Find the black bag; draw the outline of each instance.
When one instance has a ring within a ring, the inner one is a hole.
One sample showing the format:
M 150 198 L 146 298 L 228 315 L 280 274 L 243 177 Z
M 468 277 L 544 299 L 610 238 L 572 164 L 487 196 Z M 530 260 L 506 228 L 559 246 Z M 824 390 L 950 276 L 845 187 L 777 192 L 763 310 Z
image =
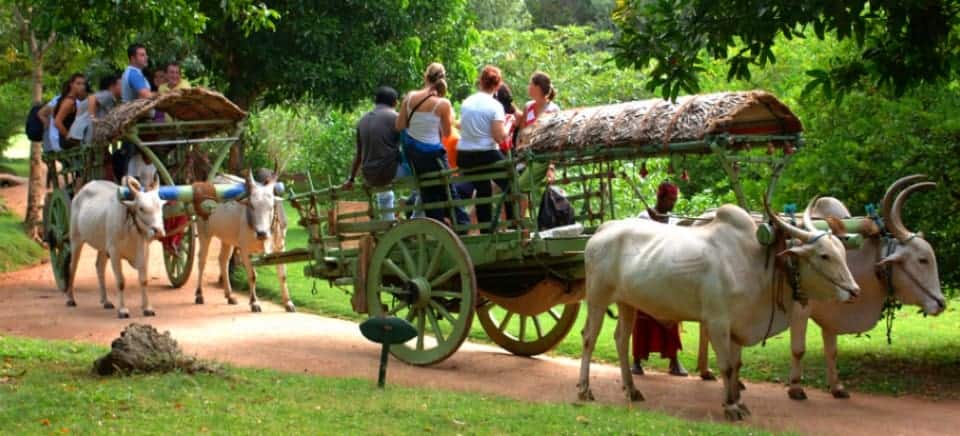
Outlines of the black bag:
M 25 133 L 29 140 L 35 142 L 42 142 L 44 130 L 43 124 L 37 115 L 39 111 L 44 105 L 36 104 L 30 110 L 25 122 Z
M 552 186 L 548 186 L 543 195 L 538 215 L 538 229 L 541 231 L 557 227 L 574 224 L 574 212 L 570 203 L 561 191 L 557 188 Z

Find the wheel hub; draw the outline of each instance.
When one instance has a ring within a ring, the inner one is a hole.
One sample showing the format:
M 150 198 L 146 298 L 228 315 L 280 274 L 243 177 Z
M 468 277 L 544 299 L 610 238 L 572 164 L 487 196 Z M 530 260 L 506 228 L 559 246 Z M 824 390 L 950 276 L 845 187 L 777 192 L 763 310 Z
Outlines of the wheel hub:
M 410 280 L 406 285 L 407 289 L 411 294 L 411 303 L 418 308 L 428 307 L 431 299 L 431 287 L 428 281 L 422 277 L 418 277 Z

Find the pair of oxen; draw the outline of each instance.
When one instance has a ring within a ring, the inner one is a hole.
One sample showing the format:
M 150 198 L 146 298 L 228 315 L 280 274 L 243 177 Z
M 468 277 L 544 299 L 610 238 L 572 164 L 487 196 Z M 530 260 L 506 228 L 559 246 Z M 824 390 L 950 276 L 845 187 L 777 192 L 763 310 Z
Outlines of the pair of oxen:
M 129 318 L 124 298 L 125 284 L 121 266 L 123 260 L 137 270 L 143 316 L 155 316 L 155 311 L 149 301 L 146 289 L 148 273 L 150 243 L 165 236 L 163 213 L 164 202 L 159 195 L 159 177 L 152 165 L 142 164 L 131 173 L 137 176 L 125 176 L 120 183 L 131 191 L 131 198 L 123 200 L 118 196 L 119 185 L 109 181 L 92 181 L 83 186 L 72 200 L 70 215 L 70 261 L 66 290 L 67 306 L 76 306 L 74 281 L 82 250 L 86 244 L 97 250 L 96 267 L 100 293 L 100 304 L 106 309 L 113 309 L 114 305 L 107 297 L 105 279 L 106 263 L 110 261 L 116 282 L 118 299 L 118 317 Z M 251 263 L 250 255 L 277 250 L 283 250 L 286 227 L 283 209 L 274 192 L 276 180 L 276 170 L 255 181 L 251 173 L 245 179 L 233 176 L 218 176 L 214 183 L 244 183 L 246 194 L 240 199 L 217 204 L 208 217 L 196 220 L 200 245 L 198 260 L 199 273 L 195 298 L 196 304 L 203 304 L 203 273 L 211 239 L 216 238 L 221 241 L 221 251 L 219 256 L 220 278 L 228 304 L 238 303 L 232 294 L 228 270 L 230 256 L 236 247 L 246 269 L 250 291 L 250 307 L 253 312 L 261 312 L 260 304 L 256 294 L 256 273 Z M 296 311 L 287 291 L 284 265 L 278 265 L 278 272 L 286 311 Z
M 588 319 L 582 335 L 584 344 L 578 393 L 581 400 L 593 400 L 589 384 L 590 361 L 607 306 L 617 303 L 619 315 L 615 337 L 624 389 L 629 401 L 643 400 L 629 371 L 629 340 L 637 308 L 663 320 L 700 322 L 701 342 L 698 366 L 702 378 L 714 378 L 707 367 L 707 339 L 713 344 L 724 388 L 723 408 L 728 419 L 740 420 L 751 413 L 741 400 L 740 368 L 742 347 L 753 345 L 790 327 L 793 356 L 789 395 L 793 399 L 807 398 L 800 384 L 807 322 L 811 318 L 822 328 L 830 389 L 836 398 L 848 397 L 836 371 L 837 335 L 867 331 L 876 325 L 888 296 L 906 304 L 920 306 L 925 314 L 940 315 L 947 305 L 941 290 L 934 251 L 921 234 L 908 231 L 901 218 L 904 203 L 912 193 L 936 186 L 917 174 L 900 179 L 889 187 L 882 202 L 883 226 L 864 224 L 861 231 L 864 241 L 861 249 L 846 251 L 842 239 L 848 237 L 840 220 L 852 216 L 844 205 L 833 197 L 814 199 L 803 213 L 803 227 L 795 226 L 763 206 L 781 236 L 777 253 L 757 240 L 758 217 L 730 204 L 708 213 L 691 226 L 664 231 L 663 224 L 637 218 L 604 223 L 588 242 L 585 252 Z M 827 219 L 830 230 L 820 231 L 814 225 L 814 219 Z

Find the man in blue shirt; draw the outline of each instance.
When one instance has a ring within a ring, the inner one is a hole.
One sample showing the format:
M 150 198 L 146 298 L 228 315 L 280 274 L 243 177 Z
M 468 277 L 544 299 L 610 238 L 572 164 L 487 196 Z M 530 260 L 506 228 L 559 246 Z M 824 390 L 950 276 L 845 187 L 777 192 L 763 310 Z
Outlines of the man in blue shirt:
M 129 46 L 127 51 L 128 55 L 129 63 L 121 78 L 122 96 L 122 102 L 126 103 L 141 98 L 151 98 L 154 94 L 150 91 L 150 86 L 142 71 L 148 64 L 148 57 L 144 44 L 136 43 Z

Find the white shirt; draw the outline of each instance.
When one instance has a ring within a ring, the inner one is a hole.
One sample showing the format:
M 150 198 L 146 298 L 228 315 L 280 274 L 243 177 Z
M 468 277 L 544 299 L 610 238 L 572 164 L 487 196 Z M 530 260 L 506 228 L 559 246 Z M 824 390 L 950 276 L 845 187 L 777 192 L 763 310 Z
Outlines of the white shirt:
M 648 210 L 645 209 L 644 211 L 640 213 L 637 217 L 641 219 L 643 219 L 652 220 L 648 211 Z M 674 225 L 678 223 L 679 221 L 680 220 L 672 215 L 671 214 L 668 218 L 668 222 L 664 224 L 670 225 Z
M 478 92 L 467 98 L 461 105 L 461 118 L 460 139 L 457 146 L 458 151 L 482 151 L 497 150 L 498 146 L 491 133 L 491 126 L 496 121 L 505 121 L 505 115 L 503 105 L 490 94 L 482 92 Z

